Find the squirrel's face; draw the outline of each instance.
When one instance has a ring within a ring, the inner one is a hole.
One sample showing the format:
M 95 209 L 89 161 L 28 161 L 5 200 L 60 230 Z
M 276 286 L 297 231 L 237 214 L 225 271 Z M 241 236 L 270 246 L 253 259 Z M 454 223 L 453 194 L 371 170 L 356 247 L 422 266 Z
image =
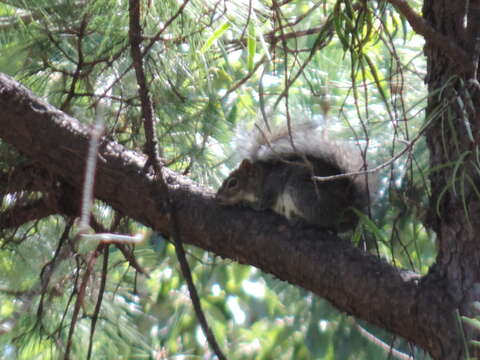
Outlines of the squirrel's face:
M 224 180 L 221 186 L 217 192 L 216 197 L 223 205 L 232 205 L 244 203 L 250 204 L 258 202 L 255 195 L 255 187 L 252 186 L 254 177 L 252 163 L 247 160 L 244 160 L 238 169 L 232 172 L 228 178 Z

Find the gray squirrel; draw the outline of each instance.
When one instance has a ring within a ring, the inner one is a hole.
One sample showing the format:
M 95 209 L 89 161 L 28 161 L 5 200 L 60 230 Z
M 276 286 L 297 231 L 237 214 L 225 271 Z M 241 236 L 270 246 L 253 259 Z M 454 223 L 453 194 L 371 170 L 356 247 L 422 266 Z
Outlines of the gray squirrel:
M 367 178 L 365 174 L 340 178 L 321 182 L 313 180 L 313 176 L 323 177 L 360 171 L 364 170 L 364 162 L 359 149 L 343 143 L 331 141 L 322 136 L 313 123 L 306 123 L 293 127 L 290 133 L 287 127 L 280 128 L 273 132 L 264 131 L 257 127 L 255 134 L 246 135 L 242 142 L 245 157 L 237 169 L 230 173 L 217 192 L 216 197 L 223 205 L 244 205 L 260 211 L 269 209 L 285 217 L 292 222 L 302 221 L 312 225 L 338 232 L 344 232 L 354 228 L 358 222 L 358 218 L 353 209 L 364 210 L 368 203 L 368 191 Z

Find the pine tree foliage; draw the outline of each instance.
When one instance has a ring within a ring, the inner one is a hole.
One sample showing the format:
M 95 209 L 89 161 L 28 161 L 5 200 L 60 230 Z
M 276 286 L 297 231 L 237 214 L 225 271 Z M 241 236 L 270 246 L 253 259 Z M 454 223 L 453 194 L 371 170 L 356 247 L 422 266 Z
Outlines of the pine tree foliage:
M 316 120 L 330 136 L 359 145 L 372 167 L 382 164 L 403 153 L 379 172 L 375 199 L 351 240 L 361 247 L 373 240 L 368 250 L 399 267 L 426 274 L 435 257 L 434 236 L 426 225 L 430 187 L 427 179 L 430 171 L 423 133 L 430 120 L 423 117 L 427 94 L 423 81 L 427 69 L 422 53 L 423 41 L 392 6 L 382 1 L 323 0 L 271 1 L 141 0 L 141 47 L 148 88 L 154 106 L 155 130 L 167 166 L 203 185 L 216 188 L 236 163 L 233 137 L 238 128 L 251 128 L 254 122 L 275 122 Z M 215 358 L 198 324 L 172 244 L 160 234 L 150 233 L 148 241 L 138 245 L 85 243 L 77 241 L 78 194 L 6 144 L 0 143 L 0 175 L 2 200 L 0 251 L 0 355 L 4 359 L 61 358 L 70 351 L 70 358 L 136 359 L 141 358 Z M 1 0 L 0 5 L 0 71 L 9 74 L 56 107 L 87 124 L 92 124 L 100 105 L 107 138 L 139 152 L 146 148 L 138 85 L 131 56 L 129 0 Z M 254 268 L 232 262 L 193 247 L 187 247 L 188 259 L 207 319 L 228 359 L 388 359 L 390 355 L 363 338 L 346 315 L 312 294 L 267 275 Z M 98 200 L 94 205 L 91 224 L 95 231 L 129 234 L 147 230 L 145 224 L 138 224 Z M 422 350 L 385 331 L 362 323 L 372 333 L 417 359 L 429 358 Z M 420 2 L 412 0 L 410 6 L 420 12 Z

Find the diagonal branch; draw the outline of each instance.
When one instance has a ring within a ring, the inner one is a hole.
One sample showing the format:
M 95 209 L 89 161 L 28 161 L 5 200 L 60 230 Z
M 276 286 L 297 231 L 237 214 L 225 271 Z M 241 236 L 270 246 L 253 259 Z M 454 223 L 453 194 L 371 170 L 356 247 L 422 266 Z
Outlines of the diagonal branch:
M 339 239 L 334 235 L 311 228 L 291 227 L 281 218 L 273 214 L 234 207 L 222 207 L 214 200 L 212 192 L 163 166 L 162 172 L 169 189 L 169 195 L 178 212 L 178 221 L 184 241 L 221 256 L 254 266 L 283 280 L 306 289 L 328 300 L 339 309 L 395 333 L 422 347 L 433 355 L 439 355 L 443 345 L 452 341 L 452 329 L 455 325 L 452 300 L 445 293 L 444 279 L 432 271 L 423 279 L 412 273 L 395 267 L 354 247 L 350 242 Z M 43 101 L 8 76 L 0 74 L 0 138 L 9 143 L 26 156 L 37 162 L 75 187 L 81 188 L 83 181 L 83 166 L 88 147 L 89 135 L 87 127 Z M 146 158 L 104 138 L 97 171 L 95 196 L 122 213 L 168 236 L 171 226 L 164 193 L 152 193 L 154 178 L 152 173 L 145 174 L 143 170 Z
M 431 26 L 428 22 L 414 11 L 407 2 L 406 0 L 385 0 L 394 6 L 400 14 L 401 14 L 405 17 L 412 28 L 416 33 L 423 36 L 427 44 L 433 45 L 444 51 L 445 55 L 458 64 L 463 71 L 473 71 L 474 67 L 473 58 L 471 58 L 465 50 L 460 47 L 450 38 L 442 34 Z
M 24 204 L 17 204 L 0 213 L 0 229 L 11 228 L 15 228 L 20 226 L 30 221 L 39 220 L 54 214 L 58 214 L 58 210 L 54 207 L 47 205 L 44 199 L 40 199 Z
M 182 273 L 187 285 L 194 310 L 198 320 L 210 346 L 220 360 L 226 359 L 208 323 L 200 302 L 199 296 L 193 281 L 191 270 L 187 260 L 178 224 L 178 215 L 170 196 L 170 192 L 164 178 L 162 170 L 163 167 L 158 156 L 158 148 L 154 124 L 153 108 L 143 64 L 141 49 L 140 50 L 142 29 L 140 23 L 140 3 L 136 0 L 130 0 L 129 5 L 130 26 L 129 33 L 133 63 L 139 88 L 139 92 L 146 140 L 146 146 L 148 157 L 148 164 L 152 166 L 154 170 L 154 177 L 159 185 L 154 188 L 163 194 L 164 200 L 170 220 L 170 233 L 175 245 L 175 249 Z

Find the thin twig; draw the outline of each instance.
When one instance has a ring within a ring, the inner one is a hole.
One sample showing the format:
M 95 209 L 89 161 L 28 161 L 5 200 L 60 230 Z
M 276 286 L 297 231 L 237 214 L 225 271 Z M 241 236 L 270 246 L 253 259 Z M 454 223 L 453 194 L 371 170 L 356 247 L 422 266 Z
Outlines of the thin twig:
M 129 0 L 130 27 L 129 32 L 132 58 L 138 84 L 146 139 L 146 149 L 148 157 L 147 165 L 153 166 L 155 174 L 155 191 L 160 190 L 164 195 L 167 208 L 170 218 L 171 236 L 174 242 L 177 257 L 180 264 L 181 270 L 187 284 L 192 302 L 196 315 L 206 337 L 208 342 L 215 353 L 220 360 L 226 359 L 219 346 L 208 324 L 201 306 L 200 300 L 192 278 L 191 271 L 187 261 L 180 234 L 175 206 L 169 195 L 169 190 L 162 173 L 163 166 L 160 161 L 158 155 L 157 141 L 154 128 L 153 109 L 153 105 L 150 97 L 143 65 L 143 55 L 140 48 L 142 36 L 141 37 L 142 30 L 140 24 L 140 8 L 138 0 Z
M 69 233 L 73 225 L 73 219 L 69 219 L 61 236 L 56 250 L 54 255 L 52 259 L 46 264 L 42 268 L 40 275 L 40 279 L 39 288 L 41 295 L 37 311 L 37 322 L 40 322 L 42 317 L 43 311 L 44 298 L 49 284 L 52 276 L 54 272 L 60 263 L 62 261 L 68 258 L 72 255 L 72 248 L 68 245 Z M 34 292 L 37 290 L 33 290 Z
M 374 173 L 388 166 L 398 159 L 411 149 L 414 145 L 420 138 L 423 134 L 428 125 L 428 123 L 415 137 L 412 141 L 408 142 L 404 149 L 403 149 L 398 153 L 387 161 L 371 169 L 363 170 L 361 171 L 344 173 L 336 175 L 328 176 L 321 176 L 323 177 L 316 176 L 312 178 L 316 181 L 322 182 L 329 181 L 349 177 Z
M 87 359 L 90 359 L 91 357 L 93 342 L 93 337 L 98 319 L 99 314 L 105 290 L 108 271 L 109 247 L 109 245 L 104 245 L 102 249 L 104 256 L 101 281 L 99 290 L 98 297 L 94 312 L 92 317 L 90 334 L 88 351 L 87 355 Z
M 414 357 L 411 356 L 393 348 L 393 347 L 389 345 L 375 336 L 358 324 L 356 320 L 353 319 L 353 325 L 360 334 L 365 338 L 372 343 L 376 345 L 388 354 L 393 356 L 401 360 L 414 360 Z
M 327 45 L 332 37 L 333 33 L 333 29 L 334 21 L 332 14 L 322 26 L 322 29 L 319 33 L 315 42 L 311 49 L 308 57 L 300 67 L 297 72 L 294 76 L 292 76 L 282 92 L 278 97 L 274 104 L 272 108 L 275 109 L 283 98 L 288 94 L 289 89 L 298 78 L 303 74 L 306 67 L 310 63 L 314 56 L 317 50 Z M 284 44 L 284 49 L 286 46 Z
M 70 354 L 74 332 L 80 311 L 82 305 L 85 297 L 86 288 L 91 274 L 96 261 L 101 249 L 105 246 L 101 243 L 95 250 L 90 253 L 87 259 L 87 267 L 83 275 L 82 279 L 75 304 L 69 329 L 67 340 L 67 344 L 65 353 L 64 358 L 66 360 L 70 359 Z
M 129 265 L 133 267 L 136 271 L 144 275 L 148 278 L 151 276 L 148 273 L 138 262 L 132 251 L 124 244 L 122 244 L 116 243 L 115 246 L 120 250 L 127 261 L 128 261 Z
M 99 147 L 99 141 L 104 128 L 103 117 L 100 113 L 100 107 L 97 105 L 96 120 L 91 132 L 91 136 L 88 154 L 84 181 L 82 198 L 81 217 L 79 225 L 80 230 L 84 231 L 89 228 L 91 210 L 93 203 L 93 191 L 98 149 Z

